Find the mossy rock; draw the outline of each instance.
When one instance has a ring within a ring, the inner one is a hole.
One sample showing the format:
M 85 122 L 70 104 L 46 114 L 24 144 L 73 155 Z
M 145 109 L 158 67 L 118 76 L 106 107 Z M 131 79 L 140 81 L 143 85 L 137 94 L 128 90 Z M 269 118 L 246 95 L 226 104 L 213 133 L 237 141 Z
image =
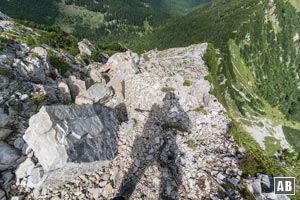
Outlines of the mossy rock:
M 161 91 L 166 93 L 169 92 L 175 91 L 175 89 L 171 87 L 165 87 L 161 88 Z
M 192 85 L 192 82 L 188 80 L 185 80 L 183 84 L 183 86 L 184 86 L 188 87 Z

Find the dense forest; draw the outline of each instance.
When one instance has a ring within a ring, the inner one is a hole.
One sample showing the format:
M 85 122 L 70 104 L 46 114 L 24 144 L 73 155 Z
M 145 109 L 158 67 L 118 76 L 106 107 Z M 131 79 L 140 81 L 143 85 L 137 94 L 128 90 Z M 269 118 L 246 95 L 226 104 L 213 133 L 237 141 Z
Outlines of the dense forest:
M 193 8 L 209 1 L 210 0 L 100 0 L 38 0 L 28 0 L 24 1 L 18 0 L 0 1 L 0 10 L 14 18 L 32 21 L 38 23 L 50 25 L 58 25 L 65 31 L 73 34 L 80 38 L 87 38 L 103 42 L 122 42 L 126 44 L 130 41 L 148 33 L 171 18 L 185 13 Z

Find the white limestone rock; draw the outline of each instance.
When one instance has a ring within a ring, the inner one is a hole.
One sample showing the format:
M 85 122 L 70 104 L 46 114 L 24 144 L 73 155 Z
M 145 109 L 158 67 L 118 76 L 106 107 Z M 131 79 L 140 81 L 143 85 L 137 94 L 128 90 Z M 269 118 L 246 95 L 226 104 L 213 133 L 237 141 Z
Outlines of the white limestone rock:
M 67 82 L 68 85 L 70 90 L 71 96 L 73 101 L 75 101 L 76 97 L 77 95 L 78 97 L 78 94 L 83 92 L 86 91 L 86 85 L 84 81 L 78 79 L 74 76 L 70 76 Z
M 116 156 L 117 149 L 116 138 L 119 122 L 113 110 L 107 107 L 98 105 L 90 106 L 81 106 L 73 105 L 71 106 L 56 106 L 42 107 L 38 113 L 30 118 L 29 127 L 26 131 L 24 138 L 28 145 L 34 152 L 40 163 L 43 169 L 45 182 L 35 185 L 59 185 L 83 173 L 91 172 L 108 163 Z
M 92 44 L 86 39 L 84 39 L 84 40 L 78 43 L 78 47 L 80 51 L 80 54 L 85 54 L 89 56 L 93 55 L 92 54 L 92 52 L 94 48 Z
M 107 100 L 108 98 L 112 97 L 113 93 L 111 89 L 105 85 L 101 83 L 97 83 L 93 85 L 85 91 L 80 93 L 79 94 L 76 98 L 75 103 L 78 105 L 84 105 L 98 103 L 99 101 L 103 102 Z

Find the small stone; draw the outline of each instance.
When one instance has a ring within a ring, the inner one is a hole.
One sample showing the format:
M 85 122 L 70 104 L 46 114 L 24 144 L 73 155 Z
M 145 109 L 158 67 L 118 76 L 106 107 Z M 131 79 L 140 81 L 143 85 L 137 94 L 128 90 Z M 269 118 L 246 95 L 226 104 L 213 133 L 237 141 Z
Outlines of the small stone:
M 11 200 L 23 200 L 24 198 L 24 196 L 15 196 L 11 197 Z
M 13 181 L 14 175 L 12 172 L 13 171 L 8 170 L 6 171 L 1 172 L 1 176 L 3 181 L 4 181 L 4 185 L 8 184 L 12 179 Z
M 107 182 L 108 181 L 103 181 L 99 183 L 99 186 L 102 188 L 106 186 Z
M 112 188 L 111 184 L 107 184 L 104 189 L 103 192 L 103 194 L 102 194 L 105 198 L 109 198 L 112 194 L 113 186 Z
M 246 188 L 241 184 L 240 183 L 238 184 L 237 185 L 238 189 L 241 191 L 242 191 Z
M 107 100 L 107 99 L 113 95 L 112 90 L 104 84 L 100 83 L 96 83 L 85 91 L 80 93 L 79 94 L 76 98 L 75 103 L 78 105 L 83 105 L 92 104 Z
M 14 147 L 17 149 L 22 150 L 24 146 L 25 144 L 26 146 L 26 144 L 23 138 L 22 137 L 18 137 L 14 142 Z
M 94 49 L 93 45 L 86 39 L 82 40 L 84 41 L 78 42 L 78 49 L 80 50 L 80 54 L 84 55 L 85 54 L 89 56 L 93 55 L 92 54 L 92 52 Z
M 20 157 L 21 156 L 19 152 L 15 149 L 9 145 L 5 143 L 0 141 L 0 171 L 3 171 L 13 166 L 15 163 Z
M 5 198 L 5 193 L 1 188 L 0 191 L 0 199 Z
M 12 130 L 3 128 L 0 128 L 0 141 L 5 140 L 12 132 Z
M 235 186 L 238 186 L 236 185 L 240 182 L 239 181 L 237 178 L 233 177 L 232 177 L 228 179 L 228 182 Z
M 99 199 L 99 198 L 103 191 L 103 188 L 92 188 L 88 189 L 89 193 L 91 193 L 91 196 L 95 199 Z
M 30 158 L 27 158 L 24 162 L 19 165 L 15 172 L 17 179 L 21 179 L 27 177 L 31 172 L 34 167 L 34 164 Z
M 23 94 L 22 96 L 21 94 L 20 100 L 23 101 L 29 98 L 29 95 L 27 94 Z
M 9 117 L 7 114 L 6 115 L 1 107 L 0 109 L 0 128 L 6 126 L 6 125 L 9 121 L 10 118 Z
M 147 155 L 146 158 L 146 160 L 153 160 L 154 156 L 152 155 Z
M 72 100 L 74 101 L 76 97 L 78 94 L 83 92 L 86 91 L 86 85 L 84 81 L 78 79 L 74 76 L 70 76 L 67 83 L 68 83 L 69 88 L 71 93 Z
M 110 176 L 107 174 L 105 174 L 100 178 L 105 181 L 109 180 Z
M 119 174 L 119 168 L 115 167 L 112 171 L 112 174 L 111 178 L 113 182 L 113 186 L 116 187 Z
M 60 97 L 62 101 L 64 104 L 68 104 L 71 103 L 72 100 L 69 87 L 68 86 L 65 82 L 59 82 L 58 87 L 60 91 L 61 95 L 61 97 Z
M 44 195 L 42 196 L 47 195 L 48 192 L 47 189 L 43 188 L 41 192 L 41 195 Z
M 34 189 L 32 193 L 33 193 L 34 199 L 38 199 L 38 198 L 40 195 L 40 190 L 38 189 Z
M 221 180 L 224 180 L 226 178 L 222 173 L 218 173 L 217 178 Z

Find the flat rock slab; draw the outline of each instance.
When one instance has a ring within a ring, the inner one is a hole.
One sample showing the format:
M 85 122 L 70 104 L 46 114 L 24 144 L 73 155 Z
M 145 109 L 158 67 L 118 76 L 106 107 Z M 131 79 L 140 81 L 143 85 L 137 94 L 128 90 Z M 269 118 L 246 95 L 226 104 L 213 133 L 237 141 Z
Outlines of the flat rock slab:
M 113 109 L 99 105 L 89 105 L 83 106 L 74 105 L 70 106 L 56 106 L 42 107 L 38 113 L 30 118 L 29 127 L 24 135 L 24 139 L 35 154 L 43 168 L 44 177 L 43 181 L 47 182 L 47 177 L 55 184 L 62 183 L 77 176 L 97 169 L 97 166 L 102 166 L 106 164 L 116 156 L 117 150 L 116 134 L 118 130 L 119 122 Z

